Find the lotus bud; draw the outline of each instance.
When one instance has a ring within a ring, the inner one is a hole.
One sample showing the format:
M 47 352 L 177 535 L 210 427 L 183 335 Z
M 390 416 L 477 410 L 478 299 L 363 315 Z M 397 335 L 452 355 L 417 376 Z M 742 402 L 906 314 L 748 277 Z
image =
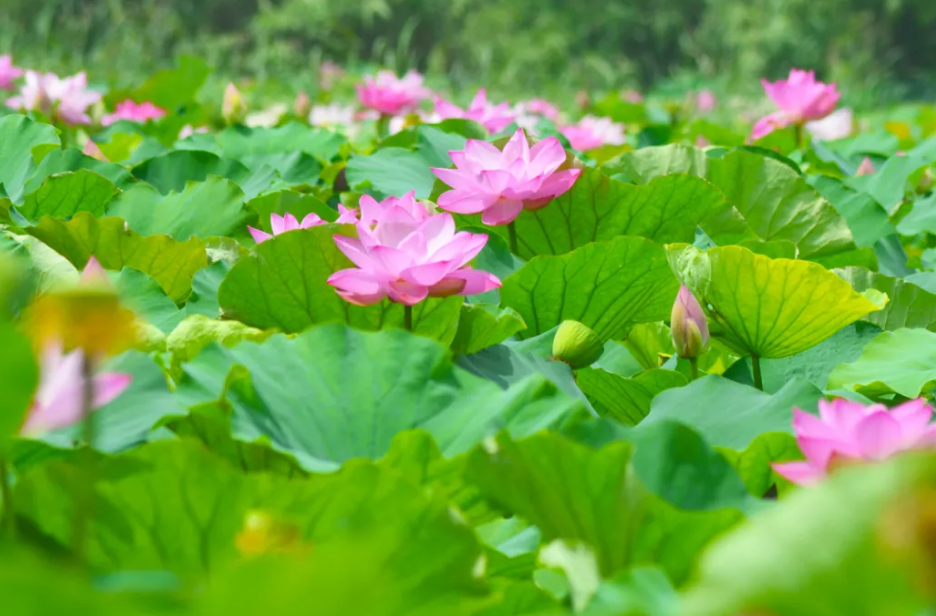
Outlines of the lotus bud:
M 855 176 L 861 176 L 870 175 L 874 173 L 875 169 L 869 157 L 866 156 L 862 161 L 856 171 Z
M 252 510 L 247 513 L 244 525 L 240 533 L 236 537 L 236 547 L 241 554 L 248 557 L 264 555 L 270 553 L 300 553 L 305 551 L 306 547 L 302 543 L 301 531 L 298 526 L 291 522 L 280 518 L 266 511 L 260 510 Z
M 222 114 L 223 118 L 227 124 L 237 124 L 242 123 L 246 116 L 247 112 L 247 107 L 246 102 L 238 89 L 233 83 L 229 83 L 225 89 L 222 106 Z
M 300 91 L 297 95 L 293 107 L 294 114 L 298 117 L 304 119 L 308 118 L 312 108 L 310 99 L 308 95 L 305 91 Z
M 701 306 L 687 286 L 682 285 L 679 291 L 671 313 L 671 332 L 674 346 L 678 355 L 683 358 L 696 358 L 705 353 L 708 347 L 710 336 L 706 318 Z
M 585 325 L 575 320 L 566 320 L 560 326 L 556 333 L 553 343 L 552 354 L 554 358 L 567 364 L 574 369 L 580 369 L 590 365 L 599 359 L 603 352 L 604 346 L 602 341 L 594 331 Z

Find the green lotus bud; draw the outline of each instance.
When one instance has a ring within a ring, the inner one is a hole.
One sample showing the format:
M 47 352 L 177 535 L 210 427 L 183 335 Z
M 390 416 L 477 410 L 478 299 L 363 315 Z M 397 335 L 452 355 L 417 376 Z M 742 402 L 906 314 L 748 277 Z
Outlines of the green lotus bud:
M 222 116 L 227 124 L 239 124 L 243 122 L 247 114 L 247 104 L 239 90 L 233 83 L 229 83 L 225 90 L 222 105 Z
M 572 320 L 566 320 L 560 326 L 556 333 L 553 343 L 552 353 L 555 359 L 562 361 L 575 369 L 587 367 L 599 359 L 603 352 L 604 345 L 602 341 L 594 331 L 582 323 Z

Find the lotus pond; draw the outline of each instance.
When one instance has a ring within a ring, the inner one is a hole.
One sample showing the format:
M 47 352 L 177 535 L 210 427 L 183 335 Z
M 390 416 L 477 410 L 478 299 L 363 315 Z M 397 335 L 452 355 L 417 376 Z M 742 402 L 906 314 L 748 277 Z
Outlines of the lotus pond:
M 193 57 L 127 91 L 110 90 L 81 74 L 65 77 L 22 69 L 7 55 L 0 64 L 0 288 L 0 483 L 2 487 L 0 586 L 8 614 L 540 616 L 925 615 L 936 600 L 936 445 L 930 400 L 936 377 L 936 106 L 917 105 L 860 113 L 846 107 L 848 95 L 798 69 L 738 110 L 706 91 L 675 100 L 612 92 L 561 108 L 545 100 L 498 102 L 482 90 L 449 100 L 431 92 L 418 74 L 331 75 L 346 85 L 264 107 L 232 84 L 224 93 L 201 91 L 209 69 Z

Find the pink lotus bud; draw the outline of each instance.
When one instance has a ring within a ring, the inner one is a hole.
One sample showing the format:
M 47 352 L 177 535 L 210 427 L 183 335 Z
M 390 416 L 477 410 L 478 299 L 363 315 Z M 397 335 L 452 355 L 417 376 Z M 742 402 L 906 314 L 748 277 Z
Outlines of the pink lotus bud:
M 312 108 L 310 99 L 308 95 L 304 90 L 298 93 L 294 102 L 293 109 L 295 115 L 300 118 L 305 118 L 309 115 Z
M 679 291 L 671 313 L 671 332 L 674 346 L 678 355 L 684 358 L 696 358 L 705 353 L 708 347 L 710 337 L 706 318 L 701 306 L 687 286 L 682 285 Z
M 702 113 L 708 113 L 714 110 L 717 105 L 717 99 L 714 93 L 709 90 L 703 90 L 698 92 L 696 102 L 697 109 Z
M 110 283 L 105 270 L 95 256 L 91 254 L 82 272 L 79 281 L 80 284 L 85 284 Z
M 860 164 L 856 171 L 855 176 L 861 176 L 870 175 L 874 173 L 875 169 L 869 157 L 866 156 Z
M 763 118 L 756 123 L 752 132 L 752 138 L 759 139 L 776 130 L 791 125 L 802 125 L 810 121 L 820 120 L 833 112 L 840 97 L 835 84 L 826 84 L 816 80 L 814 72 L 792 69 L 787 80 L 782 80 L 772 83 L 762 79 L 762 84 L 768 96 L 780 110 Z
M 456 213 L 467 214 L 482 213 L 482 223 L 489 225 L 505 225 L 513 221 L 523 209 L 535 210 L 544 207 L 553 199 L 571 189 L 581 173 L 580 169 L 559 169 L 566 161 L 566 152 L 557 138 L 551 137 L 541 140 L 531 148 L 523 129 L 518 129 L 501 151 L 491 143 L 471 139 L 467 140 L 464 150 L 449 152 L 456 169 L 431 169 L 436 176 L 453 189 L 439 196 L 438 205 L 441 209 Z
M 774 471 L 790 481 L 802 485 L 817 483 L 837 466 L 863 461 L 868 462 L 884 460 L 902 451 L 935 447 L 936 443 L 936 426 L 930 423 L 934 410 L 922 399 L 910 400 L 889 410 L 884 404 L 865 405 L 843 399 L 827 400 L 819 399 L 819 416 L 793 408 L 793 428 L 801 450 L 807 461 L 773 464 Z
M 101 161 L 107 162 L 107 158 L 96 143 L 91 139 L 89 138 L 86 142 L 81 152 L 86 155 Z
M 225 89 L 222 106 L 222 116 L 227 124 L 239 124 L 243 122 L 246 116 L 248 111 L 246 102 L 238 89 L 233 83 L 229 83 Z

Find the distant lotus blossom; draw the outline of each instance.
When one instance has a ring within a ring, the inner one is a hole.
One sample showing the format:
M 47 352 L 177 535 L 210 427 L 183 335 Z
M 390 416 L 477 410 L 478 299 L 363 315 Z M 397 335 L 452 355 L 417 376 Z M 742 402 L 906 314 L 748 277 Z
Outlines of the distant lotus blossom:
M 803 485 L 813 484 L 826 476 L 834 467 L 862 461 L 880 461 L 907 450 L 933 447 L 936 443 L 936 425 L 929 424 L 934 410 L 922 398 L 905 402 L 889 410 L 884 404 L 865 405 L 843 399 L 828 401 L 821 399 L 819 403 L 819 417 L 794 408 L 793 426 L 800 449 L 807 461 L 772 464 L 775 471 L 792 482 Z
M 403 78 L 399 78 L 393 71 L 379 71 L 375 77 L 366 76 L 363 83 L 356 86 L 360 103 L 365 107 L 390 116 L 404 114 L 414 111 L 420 101 L 429 96 L 430 91 L 423 86 L 423 76 L 414 71 L 410 71 Z
M 293 105 L 293 113 L 298 117 L 304 117 L 310 114 L 312 107 L 311 100 L 308 94 L 304 91 L 300 91 L 295 98 Z
M 540 99 L 531 99 L 533 100 L 518 103 L 513 110 L 515 124 L 529 132 L 534 131 L 542 118 L 546 118 L 556 123 L 559 118 L 559 109 L 547 101 Z
M 361 219 L 357 226 L 358 238 L 334 236 L 338 248 L 358 267 L 337 271 L 327 280 L 347 302 L 359 305 L 371 305 L 389 297 L 391 301 L 411 306 L 431 297 L 444 297 L 452 295 L 472 295 L 486 292 L 501 286 L 500 280 L 488 272 L 472 269 L 469 264 L 486 244 L 489 236 L 456 231 L 454 220 L 449 213 L 430 214 L 415 199 L 415 193 L 411 191 L 401 198 L 389 198 L 380 203 L 367 196 L 360 199 Z
M 83 398 L 84 380 L 82 376 L 82 351 L 77 349 L 69 353 L 63 353 L 61 344 L 49 344 L 43 351 L 40 360 L 40 380 L 36 395 L 21 431 L 22 435 L 35 435 L 51 430 L 65 427 L 80 422 L 83 418 Z M 93 410 L 100 408 L 116 398 L 128 387 L 132 380 L 132 375 L 128 374 L 103 372 L 94 377 L 94 389 Z
M 154 105 L 150 102 L 137 103 L 128 99 L 116 105 L 115 112 L 104 117 L 101 122 L 103 126 L 108 126 L 120 120 L 124 120 L 132 122 L 144 123 L 150 120 L 157 120 L 167 116 L 167 111 Z
M 696 99 L 696 107 L 699 112 L 704 113 L 708 113 L 714 110 L 717 105 L 717 99 L 714 93 L 710 90 L 702 90 L 698 92 Z
M 260 111 L 248 114 L 244 120 L 244 124 L 249 127 L 256 128 L 271 128 L 277 126 L 283 118 L 288 113 L 288 106 L 283 103 L 276 103 Z
M 468 107 L 463 109 L 454 104 L 439 97 L 435 98 L 435 111 L 443 120 L 455 118 L 472 120 L 482 125 L 492 134 L 498 133 L 514 121 L 515 117 L 509 103 L 505 102 L 496 105 L 489 102 L 486 95 L 486 90 L 482 88 L 478 92 Z
M 582 118 L 577 124 L 561 127 L 560 132 L 567 138 L 574 149 L 581 151 L 587 151 L 605 145 L 620 145 L 626 142 L 624 125 L 613 121 L 609 118 L 592 116 L 588 115 Z
M 339 103 L 333 103 L 325 105 L 314 105 L 311 110 L 309 116 L 309 121 L 313 126 L 322 127 L 345 127 L 354 124 L 356 120 L 355 115 L 356 111 L 354 107 L 349 105 L 343 105 Z
M 52 73 L 41 73 L 34 71 L 25 71 L 25 83 L 21 89 L 19 96 L 7 99 L 6 103 L 8 107 L 19 110 L 37 110 L 51 116 L 55 116 L 65 123 L 73 125 L 90 124 L 91 120 L 86 112 L 87 108 L 101 100 L 102 94 L 87 89 L 87 79 L 84 71 L 63 79 Z
M 0 89 L 7 90 L 15 90 L 14 81 L 23 74 L 23 70 L 17 67 L 12 64 L 12 57 L 9 55 L 2 55 L 0 58 Z
M 809 122 L 805 125 L 806 130 L 815 138 L 822 141 L 829 141 L 850 137 L 854 129 L 854 116 L 853 111 L 849 108 L 842 108 L 835 111 L 823 119 L 815 121 Z
M 270 222 L 272 235 L 261 230 L 248 226 L 248 230 L 257 244 L 261 243 L 285 232 L 328 224 L 330 223 L 314 213 L 307 214 L 300 223 L 294 215 L 287 213 L 283 216 L 272 212 Z M 357 211 L 338 204 L 339 214 L 335 224 L 351 224 L 357 222 Z
M 855 176 L 859 176 L 870 175 L 874 173 L 875 169 L 873 164 L 869 157 L 865 156 L 859 166 L 856 170 Z
M 762 84 L 767 94 L 780 110 L 759 120 L 755 125 L 751 135 L 755 139 L 759 139 L 776 130 L 791 125 L 803 125 L 811 121 L 820 120 L 832 113 L 840 97 L 835 84 L 826 84 L 816 80 L 814 72 L 792 69 L 788 79 L 772 83 L 762 79 Z
M 196 128 L 189 124 L 183 126 L 178 136 L 179 140 L 185 139 L 195 134 L 203 134 L 208 133 L 208 127 L 203 126 Z
M 331 61 L 326 60 L 321 63 L 319 67 L 319 84 L 322 89 L 326 91 L 331 90 L 336 82 L 344 76 L 344 70 L 337 64 Z
M 639 92 L 632 90 L 626 90 L 621 92 L 621 98 L 625 101 L 634 104 L 638 104 L 644 102 L 644 96 Z
M 590 105 L 590 98 L 587 92 L 583 90 L 579 90 L 576 95 L 576 103 L 579 108 L 583 110 L 587 109 Z
M 418 108 L 415 112 L 404 116 L 395 116 L 390 119 L 389 126 L 389 134 L 393 135 L 409 127 L 422 123 L 434 124 L 443 120 L 436 112 L 426 112 Z
M 705 314 L 700 304 L 691 291 L 686 285 L 681 285 L 671 312 L 671 334 L 675 350 L 680 357 L 687 358 L 697 358 L 707 350 L 710 338 L 710 334 Z
M 531 148 L 521 128 L 511 138 L 502 151 L 487 142 L 469 139 L 463 151 L 449 152 L 456 169 L 431 169 L 436 176 L 452 188 L 439 197 L 438 204 L 440 208 L 456 213 L 467 214 L 482 213 L 482 223 L 489 225 L 502 225 L 511 223 L 523 209 L 533 210 L 545 207 L 553 199 L 569 190 L 582 172 L 578 169 L 558 170 L 566 161 L 566 152 L 556 137 L 542 139 Z
M 227 124 L 239 124 L 246 118 L 248 110 L 247 103 L 239 89 L 230 81 L 225 88 L 222 100 L 222 116 Z

